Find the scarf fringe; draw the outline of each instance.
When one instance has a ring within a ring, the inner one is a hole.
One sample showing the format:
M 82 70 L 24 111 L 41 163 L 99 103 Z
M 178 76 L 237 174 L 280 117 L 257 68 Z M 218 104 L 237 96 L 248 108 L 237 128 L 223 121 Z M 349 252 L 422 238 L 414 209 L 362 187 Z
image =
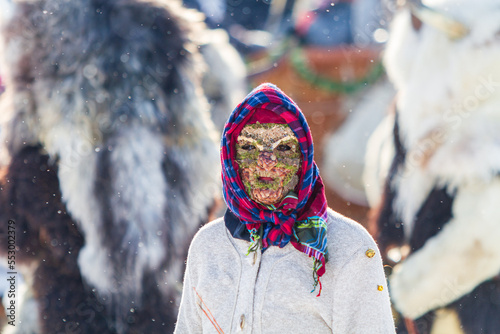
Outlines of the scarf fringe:
M 262 239 L 256 228 L 252 228 L 254 229 L 249 230 L 251 243 L 246 254 L 247 257 L 250 253 L 255 252 L 260 248 L 261 248 L 262 243 Z
M 319 285 L 319 291 L 316 297 L 320 297 L 322 290 L 322 285 L 320 280 L 320 276 L 318 275 L 318 271 L 322 266 L 322 264 L 320 260 L 316 259 L 314 259 L 313 272 L 313 278 L 314 282 L 312 291 L 310 292 L 312 293 L 315 291 L 317 286 Z

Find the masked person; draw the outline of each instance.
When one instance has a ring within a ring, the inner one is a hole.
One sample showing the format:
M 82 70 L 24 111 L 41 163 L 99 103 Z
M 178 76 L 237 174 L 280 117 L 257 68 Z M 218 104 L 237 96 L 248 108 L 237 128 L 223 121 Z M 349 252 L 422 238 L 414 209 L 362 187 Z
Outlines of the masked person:
M 189 251 L 182 298 L 175 333 L 364 333 L 394 333 L 394 326 L 382 263 L 376 244 L 362 226 L 328 208 L 320 175 L 313 158 L 313 144 L 308 125 L 298 106 L 273 84 L 262 84 L 249 94 L 232 113 L 224 129 L 221 147 L 223 193 L 228 209 L 223 217 L 204 226 L 193 239 Z

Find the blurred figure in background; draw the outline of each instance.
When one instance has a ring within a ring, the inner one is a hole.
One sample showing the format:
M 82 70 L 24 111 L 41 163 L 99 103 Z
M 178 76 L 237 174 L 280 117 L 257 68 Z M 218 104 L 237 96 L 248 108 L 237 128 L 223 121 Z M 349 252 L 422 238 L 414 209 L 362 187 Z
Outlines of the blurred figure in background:
M 226 37 L 219 40 L 214 48 L 199 13 L 185 10 L 177 0 L 150 1 L 94 0 L 59 1 L 55 0 L 20 1 L 0 0 L 0 69 L 6 88 L 0 99 L 1 142 L 0 147 L 0 235 L 7 235 L 7 220 L 14 220 L 16 228 L 16 264 L 28 283 L 29 297 L 34 303 L 33 320 L 24 318 L 18 309 L 17 327 L 7 326 L 9 330 L 19 330 L 19 323 L 32 324 L 38 333 L 54 333 L 76 331 L 84 333 L 153 333 L 172 332 L 177 310 L 188 244 L 196 230 L 207 221 L 218 200 L 220 190 L 217 133 L 211 114 L 228 116 L 224 104 L 234 104 L 233 92 L 241 91 L 245 84 L 239 81 L 246 75 L 231 73 L 236 66 L 222 66 L 226 59 L 216 52 L 229 45 Z M 201 85 L 212 69 L 222 72 L 209 79 L 210 100 Z M 5 255 L 7 238 L 1 238 L 1 252 Z M 232 58 L 233 65 L 241 64 L 241 58 Z M 215 87 L 223 87 L 224 94 L 218 93 Z M 16 307 L 22 307 L 17 294 Z
M 497 1 L 428 0 L 423 2 L 409 1 L 395 17 L 385 56 L 387 71 L 398 92 L 394 112 L 387 120 L 393 125 L 386 127 L 389 133 L 377 132 L 380 153 L 391 152 L 392 165 L 380 160 L 381 165 L 388 166 L 384 190 L 378 197 L 379 213 L 376 221 L 378 230 L 376 237 L 387 263 L 394 266 L 389 279 L 390 293 L 396 309 L 402 314 L 398 327 L 401 333 L 453 333 L 468 334 L 500 332 L 500 256 L 498 250 L 500 235 L 500 208 L 497 203 L 500 196 L 500 62 L 500 12 Z

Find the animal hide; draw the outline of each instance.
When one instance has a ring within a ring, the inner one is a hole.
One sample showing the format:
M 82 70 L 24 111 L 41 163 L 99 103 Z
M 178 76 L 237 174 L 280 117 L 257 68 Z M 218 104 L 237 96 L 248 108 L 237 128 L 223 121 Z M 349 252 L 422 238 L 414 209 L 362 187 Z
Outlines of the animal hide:
M 238 105 L 248 93 L 247 88 L 248 84 L 246 67 L 241 56 L 230 43 L 228 34 L 222 29 L 217 29 L 213 30 L 207 29 L 203 35 L 199 38 L 200 51 L 207 65 L 202 80 L 202 86 L 210 104 L 211 113 L 212 119 L 218 131 L 222 133 L 225 123 L 234 107 Z
M 177 1 L 115 0 L 60 0 L 16 1 L 2 0 L 0 4 L 0 69 L 7 88 L 0 101 L 1 161 L 4 174 L 0 194 L 0 214 L 2 221 L 16 221 L 20 261 L 34 270 L 32 287 L 39 306 L 39 319 L 42 333 L 54 333 L 70 329 L 88 333 L 140 333 L 168 332 L 173 329 L 187 248 L 192 236 L 201 224 L 205 222 L 219 190 L 218 140 L 201 84 L 204 63 L 191 37 L 204 29 L 194 13 L 183 10 Z
M 500 254 L 497 249 L 500 232 L 498 221 L 500 210 L 496 203 L 500 193 L 500 133 L 498 129 L 500 125 L 500 63 L 500 13 L 497 1 L 487 0 L 475 2 L 439 0 L 424 2 L 436 16 L 431 19 L 425 17 L 417 24 L 416 12 L 405 9 L 396 15 L 385 56 L 387 72 L 398 90 L 393 148 L 395 153 L 393 163 L 389 172 L 378 219 L 379 242 L 386 253 L 391 246 L 410 245 L 410 255 L 395 267 L 389 279 L 391 295 L 396 308 L 407 318 L 426 320 L 419 333 L 429 332 L 439 309 L 446 308 L 455 310 L 465 333 L 500 332 L 500 322 L 494 314 L 499 311 L 500 297 L 497 276 L 500 271 Z M 460 23 L 450 30 L 450 19 Z M 455 35 L 457 29 L 463 33 Z

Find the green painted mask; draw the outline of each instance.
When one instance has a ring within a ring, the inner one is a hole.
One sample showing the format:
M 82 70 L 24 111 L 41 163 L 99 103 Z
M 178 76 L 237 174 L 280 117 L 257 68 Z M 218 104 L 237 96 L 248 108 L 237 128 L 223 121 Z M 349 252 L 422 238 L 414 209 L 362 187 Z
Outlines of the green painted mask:
M 269 123 L 261 124 L 257 123 L 244 126 L 238 138 L 236 146 L 236 161 L 239 167 L 239 173 L 247 193 L 251 199 L 262 204 L 269 205 L 278 204 L 290 192 L 294 190 L 299 180 L 297 173 L 301 164 L 302 156 L 297 138 L 287 124 L 279 124 Z

